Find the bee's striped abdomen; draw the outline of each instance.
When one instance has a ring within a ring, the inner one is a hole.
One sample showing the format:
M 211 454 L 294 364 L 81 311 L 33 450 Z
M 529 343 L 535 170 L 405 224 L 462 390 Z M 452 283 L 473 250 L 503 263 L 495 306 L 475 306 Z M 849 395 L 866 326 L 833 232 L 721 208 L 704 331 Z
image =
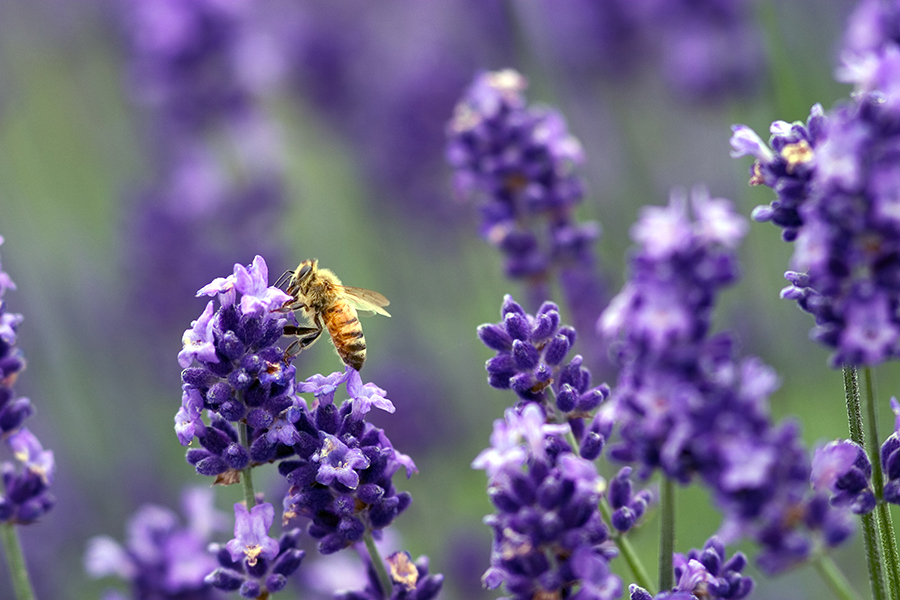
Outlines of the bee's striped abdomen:
M 335 347 L 340 357 L 345 364 L 349 365 L 358 371 L 362 368 L 366 355 L 366 346 L 361 324 L 358 319 L 356 311 L 348 302 L 338 301 L 323 311 L 323 320 L 332 338 Z

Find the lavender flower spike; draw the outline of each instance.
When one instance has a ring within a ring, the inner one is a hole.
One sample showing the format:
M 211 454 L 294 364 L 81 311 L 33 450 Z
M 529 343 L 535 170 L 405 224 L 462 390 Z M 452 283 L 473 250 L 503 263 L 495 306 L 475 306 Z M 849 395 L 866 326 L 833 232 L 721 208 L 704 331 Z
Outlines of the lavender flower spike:
M 279 345 L 287 319 L 277 309 L 292 298 L 277 288 L 267 286 L 268 269 L 263 258 L 257 255 L 249 267 L 237 264 L 229 277 L 218 278 L 197 293 L 218 297 L 219 307 L 215 310 L 215 300 L 208 303 L 201 316 L 183 336 L 184 347 L 179 354 L 183 386 L 182 406 L 175 417 L 175 429 L 181 444 L 187 446 L 196 437 L 202 447 L 189 449 L 186 458 L 200 474 L 217 477 L 220 482 L 234 482 L 237 472 L 252 464 L 270 462 L 279 452 L 286 454 L 291 443 L 298 434 L 290 418 L 295 415 L 298 404 L 294 389 L 294 368 Z M 238 422 L 248 425 L 250 448 L 240 445 L 236 426 Z M 203 421 L 204 410 L 210 417 L 208 424 Z
M 0 269 L 0 439 L 4 439 L 17 462 L 0 461 L 0 523 L 25 525 L 37 521 L 55 505 L 55 499 L 49 491 L 55 469 L 52 451 L 43 449 L 39 441 L 23 423 L 35 412 L 29 398 L 17 397 L 13 387 L 20 373 L 25 369 L 26 362 L 22 351 L 16 344 L 18 326 L 22 321 L 22 315 L 8 312 L 6 302 L 3 297 L 7 290 L 15 289 L 15 285 L 7 273 Z
M 600 226 L 595 222 L 579 223 L 574 218 L 575 209 L 585 194 L 584 184 L 574 169 L 585 161 L 581 144 L 569 132 L 562 116 L 553 109 L 527 106 L 524 91 L 527 84 L 524 76 L 513 70 L 479 73 L 455 109 L 453 117 L 447 126 L 447 159 L 454 171 L 454 186 L 460 198 L 477 201 L 482 218 L 481 235 L 504 255 L 506 276 L 528 284 L 530 308 L 535 308 L 548 299 L 551 276 L 559 274 L 563 292 L 573 312 L 575 322 L 580 326 L 586 313 L 593 319 L 602 306 L 603 294 L 594 263 L 593 246 L 600 233 Z
M 557 426 L 546 425 L 541 407 L 529 402 L 519 410 L 509 409 L 504 420 L 495 421 L 491 448 L 481 453 L 473 463 L 473 468 L 485 468 L 488 472 L 488 493 L 497 511 L 483 520 L 495 531 L 490 568 L 483 574 L 482 583 L 491 590 L 503 585 L 514 600 L 530 600 L 540 595 L 568 597 L 577 581 L 581 587 L 578 597 L 599 600 L 611 600 L 621 593 L 621 581 L 610 570 L 608 564 L 615 552 L 609 545 L 609 530 L 600 517 L 598 502 L 605 485 L 592 463 L 571 453 Z

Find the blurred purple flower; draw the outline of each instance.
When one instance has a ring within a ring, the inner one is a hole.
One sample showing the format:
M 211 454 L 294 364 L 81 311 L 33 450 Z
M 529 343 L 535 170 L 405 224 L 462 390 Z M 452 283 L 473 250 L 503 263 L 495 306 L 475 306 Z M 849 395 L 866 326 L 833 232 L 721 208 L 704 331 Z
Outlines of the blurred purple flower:
M 830 546 L 845 540 L 849 532 L 845 521 L 814 502 L 809 485 L 810 463 L 795 425 L 774 426 L 769 416 L 768 397 L 779 385 L 774 371 L 755 358 L 738 359 L 734 338 L 727 334 L 709 335 L 714 302 L 720 290 L 738 280 L 736 247 L 747 227 L 724 199 L 711 200 L 705 191 L 695 190 L 692 196 L 695 219 L 689 218 L 686 197 L 676 193 L 667 208 L 645 208 L 631 235 L 640 245 L 631 257 L 631 278 L 599 319 L 598 328 L 615 340 L 612 348 L 622 369 L 609 404 L 600 411 L 618 427 L 622 440 L 609 447 L 612 459 L 639 463 L 643 477 L 657 467 L 674 480 L 686 484 L 696 477 L 712 488 L 713 498 L 725 517 L 720 533 L 729 542 L 744 536 L 754 538 L 764 548 L 757 561 L 768 572 L 780 571 L 807 556 L 813 544 L 788 515 L 807 514 L 806 528 L 821 532 Z
M 206 549 L 212 533 L 221 529 L 224 523 L 224 515 L 215 511 L 214 494 L 211 489 L 186 490 L 182 497 L 183 510 L 188 518 L 187 525 L 181 525 L 177 516 L 167 508 L 155 505 L 145 505 L 138 510 L 127 525 L 127 538 L 124 546 L 107 536 L 98 536 L 90 540 L 84 557 L 84 567 L 88 574 L 95 578 L 115 576 L 130 583 L 134 598 L 179 598 L 190 597 L 199 600 L 222 598 L 203 580 L 215 568 L 216 562 Z

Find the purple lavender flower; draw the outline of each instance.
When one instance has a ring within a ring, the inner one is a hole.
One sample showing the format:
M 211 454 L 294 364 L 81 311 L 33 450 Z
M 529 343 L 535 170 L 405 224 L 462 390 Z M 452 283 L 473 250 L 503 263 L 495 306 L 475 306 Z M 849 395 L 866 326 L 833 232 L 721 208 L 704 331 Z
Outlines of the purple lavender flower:
M 836 76 L 839 81 L 854 84 L 857 92 L 877 92 L 892 109 L 900 108 L 900 88 L 898 84 L 900 72 L 900 8 L 893 2 L 882 2 L 875 0 L 862 0 L 849 18 L 841 58 L 841 66 L 837 69 Z
M 7 290 L 16 289 L 13 280 L 0 268 L 0 438 L 4 439 L 17 462 L 0 461 L 0 522 L 24 525 L 37 521 L 55 505 L 55 498 L 49 491 L 55 469 L 52 451 L 43 449 L 39 441 L 24 425 L 25 420 L 35 412 L 29 398 L 16 397 L 13 386 L 26 363 L 22 350 L 16 346 L 17 330 L 23 315 L 8 312 L 4 295 Z M 4 241 L 0 235 L 0 245 Z
M 256 598 L 265 597 L 284 588 L 288 578 L 300 565 L 305 553 L 295 547 L 301 533 L 298 528 L 284 533 L 278 541 L 267 536 L 272 525 L 275 513 L 273 506 L 269 503 L 258 504 L 249 510 L 242 502 L 234 506 L 235 515 L 234 538 L 224 546 L 213 544 L 210 549 L 221 565 L 206 576 L 205 582 L 213 587 L 226 591 L 238 591 L 243 598 Z
M 610 505 L 613 510 L 610 521 L 612 526 L 620 533 L 624 533 L 631 529 L 643 515 L 647 508 L 653 500 L 653 494 L 647 490 L 643 490 L 637 493 L 633 493 L 633 487 L 630 476 L 632 471 L 631 466 L 622 468 L 609 484 L 608 497 Z
M 892 409 L 896 416 L 895 430 L 883 443 L 880 450 L 880 458 L 885 478 L 885 483 L 882 496 L 887 503 L 900 504 L 900 402 L 893 396 L 890 402 Z
M 488 477 L 488 492 L 497 512 L 484 520 L 495 532 L 490 566 L 483 576 L 483 584 L 491 590 L 504 585 L 512 598 L 524 600 L 543 594 L 563 597 L 572 592 L 575 581 L 580 584 L 584 598 L 611 599 L 621 594 L 621 581 L 609 570 L 608 561 L 616 552 L 609 547 L 609 532 L 600 515 L 598 507 L 603 484 L 592 463 L 575 455 L 561 436 L 568 426 L 546 424 L 542 409 L 532 402 L 519 409 L 507 409 L 505 419 L 495 421 L 490 447 L 481 453 L 472 463 L 473 468 L 486 470 Z
M 832 494 L 831 503 L 836 506 L 849 506 L 853 514 L 865 514 L 875 509 L 876 499 L 871 486 L 872 466 L 863 448 L 849 440 L 836 440 L 816 449 L 812 462 L 811 479 L 814 490 L 829 490 Z
M 289 454 L 279 464 L 279 471 L 291 485 L 284 499 L 284 521 L 302 516 L 311 520 L 307 532 L 318 541 L 318 550 L 324 554 L 331 554 L 360 541 L 366 532 L 377 532 L 391 523 L 412 502 L 408 492 L 397 493 L 391 477 L 403 466 L 409 476 L 417 469 L 409 457 L 395 450 L 382 430 L 365 421 L 365 415 L 373 406 L 393 413 L 393 406 L 382 389 L 371 383 L 363 384 L 357 371 L 349 367 L 343 372 L 332 373 L 328 376 L 314 375 L 298 385 L 299 391 L 313 394 L 316 399 L 309 408 L 304 403 L 289 411 L 288 418 L 293 424 L 298 434 Z M 333 401 L 342 384 L 351 398 L 338 405 Z
M 740 600 L 747 597 L 753 591 L 754 583 L 750 577 L 742 576 L 741 572 L 747 564 L 745 556 L 739 552 L 726 562 L 725 545 L 714 535 L 707 541 L 702 550 L 692 549 L 686 556 L 677 552 L 674 556 L 674 569 L 677 582 L 672 591 L 666 590 L 653 597 L 645 590 L 635 585 L 630 586 L 630 600 L 650 600 L 654 598 L 664 600 L 702 598 L 710 600 Z
M 526 106 L 524 95 L 526 80 L 514 70 L 479 73 L 456 109 L 447 129 L 447 159 L 454 170 L 454 184 L 459 197 L 478 201 L 483 219 L 481 230 L 482 236 L 505 255 L 507 277 L 527 282 L 531 304 L 536 307 L 549 298 L 548 286 L 553 272 L 559 272 L 566 297 L 573 309 L 577 308 L 576 322 L 587 313 L 591 321 L 602 307 L 604 299 L 596 272 L 592 247 L 601 230 L 597 223 L 576 223 L 573 212 L 584 196 L 584 185 L 573 169 L 584 161 L 581 145 L 568 131 L 562 116 L 551 109 Z
M 775 372 L 755 358 L 738 359 L 734 338 L 727 334 L 708 335 L 717 291 L 737 280 L 736 246 L 747 227 L 726 200 L 711 200 L 705 191 L 694 190 L 692 200 L 696 219 L 690 219 L 685 196 L 674 194 L 667 208 L 646 208 L 631 235 L 641 245 L 631 258 L 631 278 L 597 323 L 607 336 L 618 338 L 612 347 L 621 366 L 619 380 L 600 416 L 617 424 L 621 440 L 609 448 L 612 459 L 639 463 L 643 477 L 657 467 L 674 480 L 687 483 L 697 476 L 712 489 L 713 498 L 726 517 L 720 534 L 729 542 L 748 535 L 764 546 L 758 560 L 763 568 L 774 572 L 808 556 L 812 543 L 788 515 L 806 515 L 808 529 L 821 530 L 830 545 L 844 540 L 849 532 L 844 521 L 810 499 L 809 459 L 793 423 L 774 428 L 769 416 L 768 397 L 779 385 Z
M 293 426 L 297 403 L 294 388 L 294 367 L 286 362 L 284 351 L 278 344 L 287 321 L 278 310 L 290 297 L 279 289 L 267 286 L 268 273 L 264 259 L 258 255 L 249 267 L 236 264 L 232 276 L 216 279 L 197 293 L 219 297 L 219 309 L 214 311 L 214 303 L 210 302 L 201 316 L 183 336 L 184 346 L 178 357 L 182 367 L 183 395 L 181 408 L 176 416 L 176 432 L 182 445 L 188 445 L 195 436 L 203 447 L 189 450 L 186 459 L 203 475 L 216 476 L 223 481 L 234 481 L 236 473 L 252 463 L 257 464 L 271 461 L 281 448 L 284 454 L 298 433 Z M 234 423 L 245 422 L 250 428 L 250 449 L 242 446 Z M 212 415 L 208 426 L 202 419 L 203 409 Z
M 222 3 L 209 0 L 182 2 L 171 0 L 143 0 L 124 4 L 122 16 L 124 39 L 129 48 L 132 91 L 137 100 L 164 114 L 166 119 L 178 123 L 180 127 L 200 128 L 224 114 L 241 110 L 251 102 L 254 90 L 242 61 L 254 39 L 251 5 L 247 3 Z
M 731 1 L 727 0 L 650 0 L 644 3 L 645 16 L 651 23 L 649 35 L 657 37 L 664 78 L 670 87 L 688 99 L 708 103 L 732 96 L 748 94 L 757 88 L 765 66 L 764 52 L 759 31 L 756 27 L 750 0 Z
M 775 190 L 778 197 L 767 206 L 758 206 L 753 212 L 753 219 L 760 222 L 771 221 L 782 229 L 782 236 L 785 241 L 795 241 L 803 222 L 800 209 L 808 198 L 814 169 L 814 150 L 822 142 L 824 125 L 826 119 L 821 104 L 816 104 L 812 108 L 806 124 L 798 121 L 791 124 L 781 121 L 774 121 L 770 128 L 771 137 L 768 146 L 749 128 L 743 125 L 732 125 L 733 134 L 731 138 L 731 157 L 752 156 L 756 159 L 750 169 L 750 185 L 765 185 Z
M 155 505 L 143 505 L 128 522 L 126 542 L 124 546 L 107 536 L 98 536 L 89 541 L 84 560 L 85 569 L 92 578 L 115 576 L 130 583 L 134 599 L 157 598 L 211 600 L 222 597 L 203 580 L 215 567 L 217 561 L 206 551 L 212 532 L 222 529 L 225 516 L 215 511 L 214 494 L 211 489 L 186 490 L 182 497 L 183 510 L 187 517 L 187 525 L 182 525 L 177 515 L 168 508 Z
M 388 556 L 386 560 L 393 587 L 389 595 L 384 593 L 375 571 L 369 563 L 367 567 L 368 584 L 363 591 L 344 592 L 335 594 L 335 600 L 430 600 L 436 597 L 442 588 L 443 578 L 442 574 L 429 575 L 429 559 L 425 555 L 414 562 L 408 552 L 400 551 Z
M 507 294 L 501 309 L 502 322 L 495 324 L 483 324 L 478 329 L 478 336 L 484 344 L 497 352 L 497 356 L 487 361 L 488 383 L 496 389 L 513 389 L 523 402 L 536 402 L 549 411 L 558 411 L 572 418 L 580 418 L 595 410 L 610 394 L 606 383 L 591 387 L 591 373 L 582 366 L 583 358 L 578 354 L 566 363 L 565 359 L 575 341 L 576 333 L 574 328 L 560 325 L 560 316 L 557 306 L 551 302 L 545 302 L 534 316 L 530 315 Z

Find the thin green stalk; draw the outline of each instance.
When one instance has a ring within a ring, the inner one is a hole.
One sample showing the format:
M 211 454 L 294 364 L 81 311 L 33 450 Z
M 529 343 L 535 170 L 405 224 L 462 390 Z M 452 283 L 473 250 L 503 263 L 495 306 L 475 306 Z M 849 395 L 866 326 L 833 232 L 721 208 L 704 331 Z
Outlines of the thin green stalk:
M 882 501 L 883 493 L 883 476 L 880 458 L 880 437 L 878 433 L 874 378 L 870 367 L 865 367 L 863 371 L 866 395 L 866 421 L 868 432 L 866 450 L 872 463 L 873 469 L 872 479 L 875 493 L 879 503 L 876 509 L 876 518 L 883 548 L 886 574 L 892 600 L 900 600 L 900 559 L 890 513 L 889 506 Z
M 241 471 L 241 483 L 245 502 L 248 510 L 254 507 L 256 503 L 251 471 L 252 467 L 249 465 Z M 239 440 L 241 444 L 249 450 L 247 425 L 243 422 L 239 422 Z
M 652 594 L 657 594 L 652 581 L 637 553 L 630 541 L 624 534 L 613 535 L 613 539 L 630 569 L 636 583 Z M 600 501 L 600 510 L 602 515 L 606 522 L 611 522 L 611 509 L 605 498 Z
M 852 588 L 849 582 L 844 574 L 829 556 L 824 554 L 818 556 L 811 561 L 813 565 L 826 583 L 840 600 L 861 600 L 861 598 Z
M 381 557 L 370 531 L 367 530 L 364 535 L 364 541 L 371 560 L 377 574 L 385 598 L 390 597 L 393 586 L 391 580 L 385 567 L 385 563 Z
M 872 590 L 873 600 L 887 600 L 888 597 L 882 567 L 880 546 L 875 517 L 873 513 L 861 516 L 863 538 L 870 583 Z M 843 369 L 844 383 L 849 425 L 851 439 L 865 449 L 865 438 L 863 430 L 857 370 L 855 366 L 845 365 Z
M 660 525 L 659 548 L 659 587 L 661 591 L 671 590 L 674 586 L 674 578 L 673 561 L 675 530 L 675 497 L 674 482 L 669 478 L 663 475 L 660 490 Z
M 0 533 L 15 595 L 17 600 L 34 600 L 35 596 L 32 588 L 17 531 L 16 526 L 10 523 L 0 524 Z

